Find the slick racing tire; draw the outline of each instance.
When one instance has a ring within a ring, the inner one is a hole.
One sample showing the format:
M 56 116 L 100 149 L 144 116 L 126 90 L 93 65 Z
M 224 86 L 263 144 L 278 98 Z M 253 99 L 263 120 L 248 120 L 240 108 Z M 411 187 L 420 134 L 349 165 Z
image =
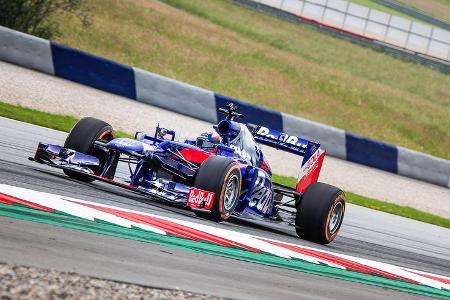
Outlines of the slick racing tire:
M 203 162 L 198 171 L 194 183 L 194 187 L 215 193 L 215 197 L 211 212 L 194 211 L 196 215 L 216 222 L 224 221 L 230 217 L 234 210 L 237 204 L 241 190 L 242 178 L 239 166 L 235 161 L 223 156 L 211 156 Z
M 323 183 L 312 183 L 306 190 L 297 204 L 297 208 L 295 224 L 297 234 L 301 238 L 322 244 L 329 244 L 336 236 L 342 223 L 345 211 L 346 200 L 343 191 L 336 187 Z
M 101 120 L 90 117 L 85 117 L 80 120 L 72 129 L 66 139 L 64 144 L 64 148 L 72 149 L 72 150 L 97 157 L 100 161 L 100 168 L 92 168 L 94 174 L 99 175 L 106 160 L 106 153 L 100 150 L 94 148 L 94 142 L 98 140 L 106 142 L 114 139 L 114 132 L 112 126 Z M 95 180 L 90 177 L 71 170 L 63 169 L 65 174 L 72 178 L 86 182 L 91 182 Z

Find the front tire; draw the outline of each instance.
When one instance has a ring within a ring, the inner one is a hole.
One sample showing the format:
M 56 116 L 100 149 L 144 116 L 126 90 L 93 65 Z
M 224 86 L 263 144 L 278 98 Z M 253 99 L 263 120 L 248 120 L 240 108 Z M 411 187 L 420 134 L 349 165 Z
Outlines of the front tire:
M 343 191 L 336 187 L 323 183 L 314 183 L 308 187 L 297 205 L 297 210 L 295 223 L 298 236 L 304 239 L 323 244 L 329 244 L 337 235 L 343 220 L 345 209 L 346 200 Z
M 215 196 L 213 206 L 210 213 L 199 211 L 194 211 L 196 215 L 216 222 L 224 221 L 230 217 L 234 210 L 238 202 L 241 190 L 242 178 L 239 166 L 235 161 L 223 156 L 211 156 L 203 162 L 199 169 L 194 182 L 194 187 L 204 190 L 214 192 Z
M 64 148 L 72 149 L 72 150 L 97 157 L 100 161 L 100 168 L 93 168 L 94 174 L 99 175 L 101 172 L 102 166 L 106 159 L 106 154 L 94 148 L 94 141 L 101 140 L 107 142 L 114 139 L 114 132 L 112 126 L 101 120 L 90 117 L 85 117 L 80 120 L 72 129 L 66 139 L 64 144 Z M 71 170 L 63 169 L 64 173 L 70 177 L 76 179 L 86 182 L 91 182 L 95 180 L 90 177 Z

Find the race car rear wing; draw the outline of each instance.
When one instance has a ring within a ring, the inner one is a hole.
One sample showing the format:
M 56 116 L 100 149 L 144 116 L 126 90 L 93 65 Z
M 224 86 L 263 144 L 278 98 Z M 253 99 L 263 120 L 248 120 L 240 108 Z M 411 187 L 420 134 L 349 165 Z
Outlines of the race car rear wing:
M 309 143 L 312 143 L 320 147 L 320 144 L 309 141 L 300 137 L 295 136 L 291 136 L 285 133 L 276 130 L 261 126 L 252 124 L 247 124 L 247 126 L 252 133 L 255 139 L 258 143 L 262 144 L 278 149 L 302 156 L 306 154 Z
M 325 155 L 325 151 L 320 148 L 320 144 L 303 138 L 287 134 L 276 130 L 261 126 L 252 124 L 247 124 L 247 126 L 252 133 L 255 140 L 259 143 L 278 149 L 304 157 L 301 163 L 301 167 L 295 191 L 303 193 L 310 184 L 317 182 Z

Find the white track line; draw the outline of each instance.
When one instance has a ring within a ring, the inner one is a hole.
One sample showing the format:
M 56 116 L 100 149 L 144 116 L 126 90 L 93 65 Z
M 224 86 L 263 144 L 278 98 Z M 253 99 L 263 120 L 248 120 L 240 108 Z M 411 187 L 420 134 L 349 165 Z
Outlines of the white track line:
M 21 188 L 0 184 L 0 192 L 14 196 L 25 200 L 61 211 L 68 214 L 92 221 L 98 219 L 128 228 L 134 226 L 160 234 L 165 235 L 166 233 L 158 228 L 143 224 L 138 223 L 107 213 L 85 206 L 81 205 L 62 199 L 62 197 L 57 195 Z

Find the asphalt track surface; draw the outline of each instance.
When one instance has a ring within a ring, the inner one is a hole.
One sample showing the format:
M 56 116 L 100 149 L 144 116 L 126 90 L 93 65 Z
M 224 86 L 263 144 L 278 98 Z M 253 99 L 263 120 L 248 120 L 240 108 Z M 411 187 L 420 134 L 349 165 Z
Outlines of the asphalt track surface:
M 65 271 L 75 271 L 81 274 L 167 288 L 175 288 L 213 295 L 237 298 L 276 298 L 285 299 L 289 297 L 345 299 L 343 298 L 374 299 L 392 297 L 397 299 L 414 297 L 411 295 L 355 283 L 315 276 L 293 271 L 264 266 L 155 245 L 61 228 L 2 217 L 0 221 L 0 261 Z M 278 225 L 265 225 L 236 220 L 216 225 L 220 227 L 301 244 L 448 276 L 450 275 L 450 230 L 439 227 L 355 206 L 349 205 L 341 232 L 334 242 L 327 246 L 319 246 L 297 238 L 291 228 Z M 0 183 L 78 198 L 192 221 L 195 216 L 189 211 L 159 203 L 139 195 L 102 183 L 86 184 L 69 179 L 59 170 L 28 161 L 39 141 L 61 144 L 65 138 L 65 133 L 7 119 L 0 118 Z M 119 168 L 119 177 L 125 177 L 124 168 Z M 199 224 L 206 221 L 195 219 Z

